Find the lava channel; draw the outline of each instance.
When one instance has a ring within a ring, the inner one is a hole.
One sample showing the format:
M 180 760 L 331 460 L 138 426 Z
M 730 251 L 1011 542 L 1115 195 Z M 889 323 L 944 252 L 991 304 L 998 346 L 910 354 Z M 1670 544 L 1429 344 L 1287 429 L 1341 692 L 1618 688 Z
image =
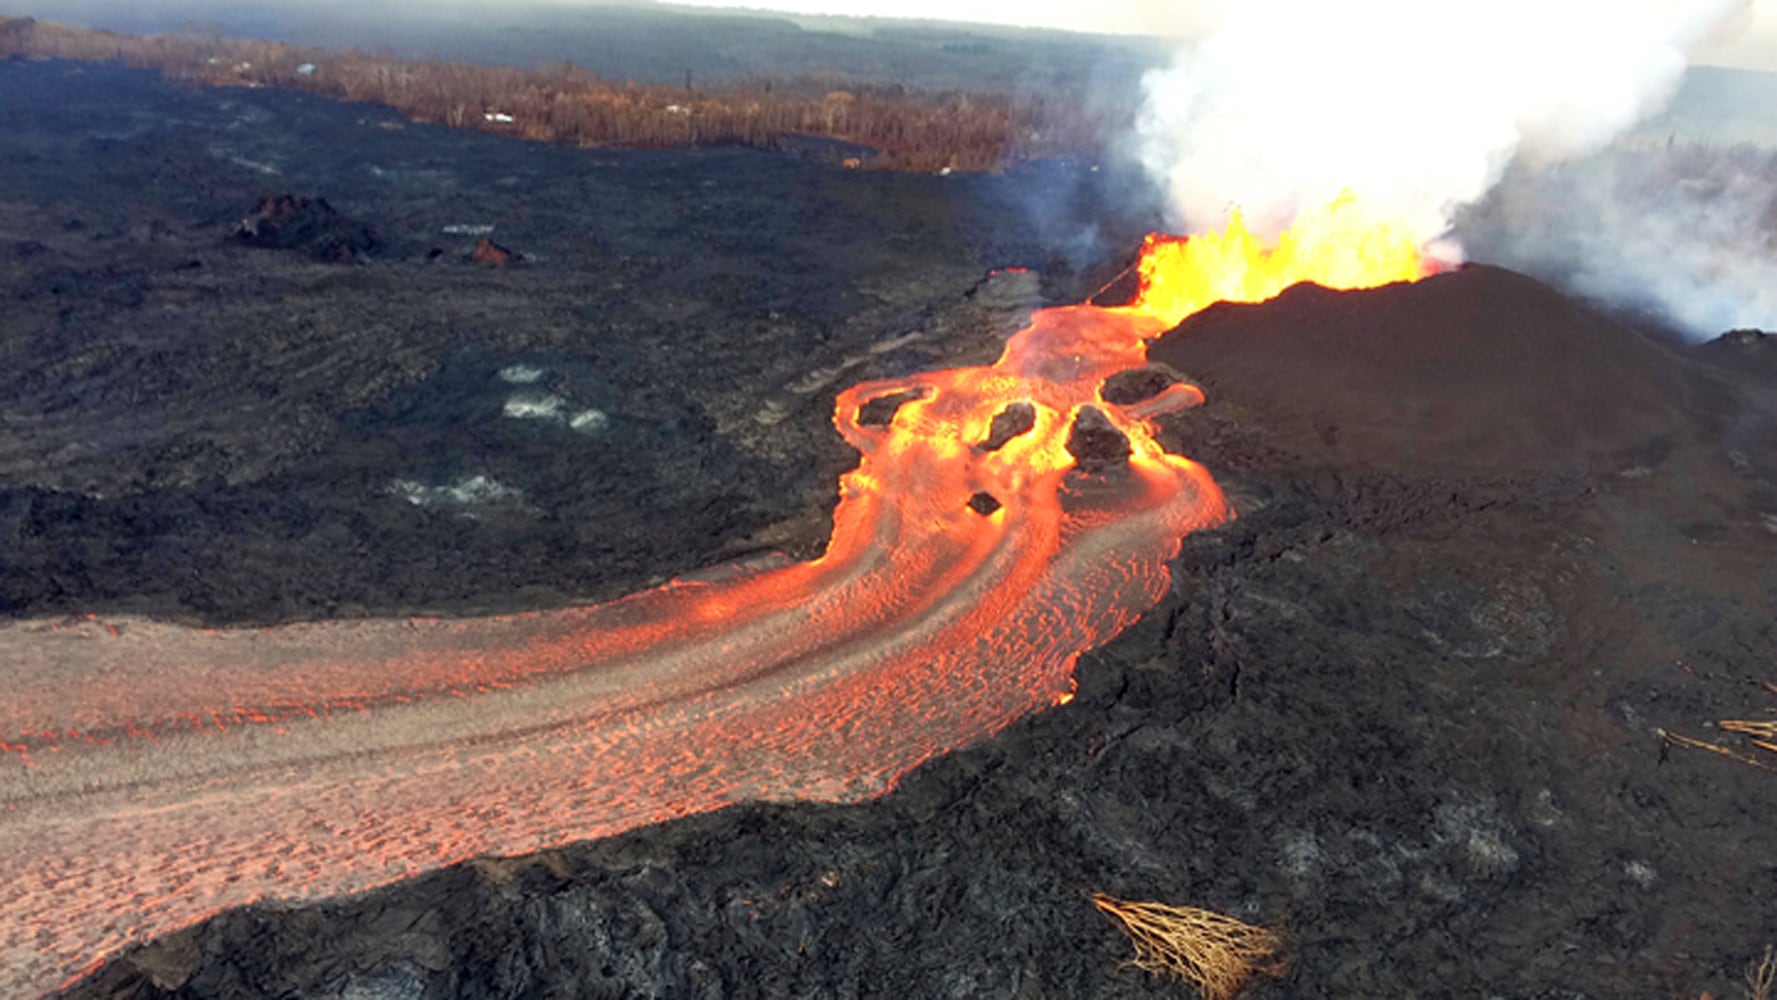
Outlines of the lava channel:
M 993 734 L 1021 716 L 1070 699 L 1076 658 L 1115 636 L 1162 597 L 1181 538 L 1228 516 L 1221 493 L 1203 468 L 1156 445 L 1147 418 L 1203 399 L 1184 383 L 1125 406 L 1101 398 L 1106 378 L 1145 363 L 1145 342 L 1227 292 L 1219 280 L 1181 296 L 1178 271 L 1227 267 L 1215 236 L 1216 260 L 1194 258 L 1189 240 L 1149 239 L 1141 302 L 1127 308 L 1067 307 L 1039 311 L 995 364 L 859 385 L 839 395 L 834 423 L 862 459 L 842 480 L 829 549 L 817 560 L 708 581 L 683 580 L 605 605 L 476 619 L 339 621 L 256 629 L 200 630 L 135 619 L 15 622 L 0 636 L 0 995 L 39 994 L 86 974 L 119 949 L 255 900 L 307 900 L 364 890 L 482 854 L 521 854 L 751 800 L 852 801 L 881 794 L 918 762 Z M 1248 297 L 1266 297 L 1305 277 L 1287 270 Z

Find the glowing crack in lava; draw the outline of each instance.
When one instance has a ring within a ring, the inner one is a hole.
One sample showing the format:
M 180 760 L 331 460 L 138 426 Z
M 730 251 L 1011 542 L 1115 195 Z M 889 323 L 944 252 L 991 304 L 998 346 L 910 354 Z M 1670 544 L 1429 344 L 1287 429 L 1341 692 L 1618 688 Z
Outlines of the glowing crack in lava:
M 1424 268 L 1413 245 L 1380 228 L 1336 232 L 1337 243 L 1292 233 L 1269 252 L 1237 226 L 1190 240 L 1150 236 L 1141 266 L 1143 292 L 1135 306 L 1047 308 L 1010 340 L 997 363 L 856 386 L 838 396 L 835 425 L 863 457 L 842 480 L 830 545 L 821 559 L 709 581 L 680 581 L 606 605 L 469 620 L 383 620 L 204 631 L 139 620 L 16 623 L 0 630 L 0 995 L 51 990 L 122 947 L 255 899 L 308 899 L 362 890 L 480 854 L 520 854 L 752 799 L 855 800 L 879 794 L 914 765 L 1070 697 L 1076 657 L 1113 637 L 1161 598 L 1181 537 L 1227 517 L 1222 496 L 1203 468 L 1156 445 L 1146 418 L 1203 399 L 1182 382 L 1124 406 L 1100 397 L 1106 378 L 1145 363 L 1146 342 L 1217 298 L 1265 299 L 1300 279 L 1355 287 L 1418 277 Z M 1088 438 L 1115 454 L 1085 472 Z

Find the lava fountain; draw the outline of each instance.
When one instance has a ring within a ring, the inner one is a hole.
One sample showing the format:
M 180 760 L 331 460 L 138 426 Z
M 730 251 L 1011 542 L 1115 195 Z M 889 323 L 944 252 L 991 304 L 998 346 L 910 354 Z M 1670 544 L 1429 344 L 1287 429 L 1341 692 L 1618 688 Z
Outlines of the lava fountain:
M 996 364 L 862 384 L 839 394 L 834 423 L 862 459 L 842 480 L 829 549 L 812 562 L 676 582 L 605 605 L 476 619 L 341 621 L 244 630 L 199 630 L 140 620 L 12 623 L 0 636 L 0 995 L 37 994 L 85 973 L 117 949 L 257 899 L 303 900 L 363 890 L 481 854 L 521 854 L 749 800 L 851 801 L 880 794 L 920 761 L 990 735 L 1025 714 L 1068 700 L 1077 656 L 1115 636 L 1161 598 L 1182 536 L 1226 519 L 1224 499 L 1201 466 L 1160 449 L 1147 421 L 1157 413 L 1202 402 L 1199 390 L 1179 382 L 1122 405 L 1100 393 L 1108 377 L 1145 363 L 1146 342 L 1217 299 L 1261 300 L 1300 280 L 1353 288 L 1415 278 L 1426 269 L 1413 243 L 1386 227 L 1363 225 L 1347 201 L 1311 216 L 1269 248 L 1238 225 L 1193 238 L 1149 237 L 1133 306 L 1047 308 L 1009 341 Z

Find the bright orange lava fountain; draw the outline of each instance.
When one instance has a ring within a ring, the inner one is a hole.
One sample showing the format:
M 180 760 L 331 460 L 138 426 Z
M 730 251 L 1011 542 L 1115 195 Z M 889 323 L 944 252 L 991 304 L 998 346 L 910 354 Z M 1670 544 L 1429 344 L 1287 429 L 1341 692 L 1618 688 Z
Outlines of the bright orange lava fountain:
M 834 423 L 863 459 L 843 480 L 830 547 L 819 560 L 707 582 L 681 581 L 607 605 L 482 619 L 330 622 L 255 630 L 195 630 L 138 620 L 16 623 L 0 630 L 0 995 L 50 990 L 120 948 L 254 899 L 306 899 L 358 891 L 480 854 L 520 854 L 753 799 L 854 800 L 880 794 L 911 767 L 1071 696 L 1076 657 L 1114 637 L 1161 597 L 1181 536 L 1226 518 L 1222 497 L 1204 469 L 1157 446 L 1146 418 L 1203 398 L 1183 384 L 1126 407 L 1100 398 L 1106 376 L 1143 364 L 1146 342 L 1217 298 L 1262 299 L 1301 279 L 1354 288 L 1419 277 L 1424 268 L 1411 243 L 1384 229 L 1355 226 L 1341 204 L 1267 251 L 1239 226 L 1191 239 L 1150 237 L 1141 263 L 1142 295 L 1133 307 L 1041 310 L 993 365 L 862 384 L 839 395 Z M 1128 466 L 1089 476 L 1077 469 L 1066 440 L 1084 408 L 1095 408 L 1129 440 Z

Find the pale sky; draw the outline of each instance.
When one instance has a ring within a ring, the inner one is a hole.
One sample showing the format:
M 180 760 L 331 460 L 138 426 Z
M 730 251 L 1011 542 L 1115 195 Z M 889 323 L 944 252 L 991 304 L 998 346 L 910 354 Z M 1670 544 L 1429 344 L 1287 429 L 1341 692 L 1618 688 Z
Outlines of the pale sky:
M 802 14 L 929 19 L 1086 31 L 1194 36 L 1212 22 L 1217 4 L 1238 0 L 1074 0 L 1062 4 L 1051 0 L 672 0 L 678 3 L 700 6 L 763 9 Z M 1777 71 L 1777 0 L 1754 0 L 1727 39 L 1700 46 L 1692 55 L 1692 62 Z

